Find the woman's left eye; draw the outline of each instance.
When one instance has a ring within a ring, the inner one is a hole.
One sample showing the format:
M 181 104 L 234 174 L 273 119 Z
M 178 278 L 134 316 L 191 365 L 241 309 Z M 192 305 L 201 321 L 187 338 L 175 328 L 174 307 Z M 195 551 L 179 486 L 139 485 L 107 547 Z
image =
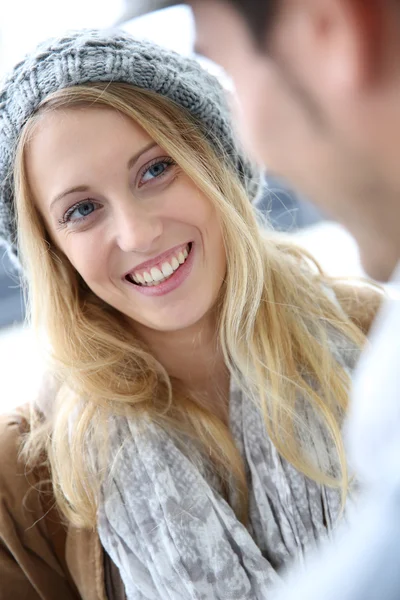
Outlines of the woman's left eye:
M 158 179 L 162 177 L 169 171 L 172 166 L 176 165 L 175 161 L 170 157 L 162 159 L 158 159 L 151 164 L 145 167 L 142 173 L 140 180 L 139 187 L 153 180 Z

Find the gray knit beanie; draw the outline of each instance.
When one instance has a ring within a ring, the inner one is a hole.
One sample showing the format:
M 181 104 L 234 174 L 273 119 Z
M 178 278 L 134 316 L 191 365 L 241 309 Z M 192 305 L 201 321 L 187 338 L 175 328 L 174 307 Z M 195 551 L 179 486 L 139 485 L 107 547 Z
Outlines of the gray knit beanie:
M 184 108 L 196 119 L 200 128 L 220 154 L 222 149 L 230 165 L 239 175 L 251 199 L 257 194 L 260 182 L 260 173 L 257 167 L 248 160 L 233 129 L 225 91 L 216 78 L 200 67 L 197 62 L 148 42 L 140 41 L 123 32 L 107 32 L 90 30 L 71 34 L 42 44 L 15 67 L 0 89 L 0 244 L 6 247 L 16 266 L 19 266 L 17 250 L 17 231 L 15 215 L 13 171 L 16 146 L 24 124 L 48 95 L 62 88 L 93 82 L 124 82 L 162 95 Z

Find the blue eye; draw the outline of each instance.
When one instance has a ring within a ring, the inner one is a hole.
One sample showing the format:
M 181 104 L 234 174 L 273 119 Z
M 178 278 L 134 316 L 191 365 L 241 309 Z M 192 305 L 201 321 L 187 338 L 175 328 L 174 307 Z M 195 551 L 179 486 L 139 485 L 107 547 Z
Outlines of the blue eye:
M 161 160 L 157 158 L 153 163 L 146 167 L 142 174 L 140 183 L 142 185 L 148 182 L 161 177 L 168 171 L 170 167 L 176 164 L 172 158 L 168 157 Z
M 150 167 L 145 175 L 148 175 L 152 177 L 157 177 L 161 175 L 165 170 L 167 166 L 163 163 L 158 163 Z
M 59 221 L 60 225 L 64 225 L 72 221 L 77 222 L 82 221 L 86 218 L 90 216 L 96 209 L 96 202 L 89 200 L 84 200 L 71 207 Z
M 88 216 L 94 211 L 94 203 L 90 201 L 85 201 L 75 208 L 72 213 L 69 214 L 70 221 L 71 220 L 75 220 L 80 218 L 84 218 Z M 73 216 L 76 215 L 75 217 Z

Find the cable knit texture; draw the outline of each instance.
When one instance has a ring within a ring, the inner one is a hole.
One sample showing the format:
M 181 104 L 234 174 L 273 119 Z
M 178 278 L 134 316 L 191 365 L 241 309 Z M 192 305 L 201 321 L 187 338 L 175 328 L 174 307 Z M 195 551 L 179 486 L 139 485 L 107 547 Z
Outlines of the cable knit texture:
M 16 66 L 4 82 L 0 91 L 0 242 L 6 247 L 18 267 L 17 236 L 14 201 L 13 167 L 17 143 L 24 124 L 48 95 L 62 88 L 93 82 L 124 82 L 159 94 L 178 104 L 192 115 L 209 141 L 239 175 L 252 200 L 256 195 L 260 184 L 260 173 L 257 167 L 248 160 L 233 129 L 225 90 L 216 78 L 203 69 L 197 62 L 151 43 L 137 40 L 128 34 L 118 31 L 102 31 L 91 30 L 75 33 L 45 42 Z

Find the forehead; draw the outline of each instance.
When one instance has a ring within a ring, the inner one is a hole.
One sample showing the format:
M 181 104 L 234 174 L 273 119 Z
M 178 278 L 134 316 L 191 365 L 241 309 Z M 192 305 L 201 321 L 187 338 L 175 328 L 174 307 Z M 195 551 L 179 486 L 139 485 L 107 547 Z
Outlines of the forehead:
M 125 130 L 131 137 L 144 137 L 148 135 L 132 118 L 111 107 L 103 106 L 84 105 L 80 106 L 55 108 L 44 112 L 35 117 L 33 128 L 29 140 L 29 146 L 38 139 L 60 141 L 74 138 L 81 142 L 85 139 L 109 134 L 114 131 L 119 137 Z
M 51 157 L 53 162 L 76 159 L 78 157 L 88 157 L 101 150 L 106 153 L 108 147 L 115 156 L 115 150 L 124 150 L 124 144 L 128 144 L 133 148 L 138 145 L 148 142 L 151 138 L 137 123 L 127 116 L 111 108 L 103 107 L 58 108 L 39 116 L 35 123 L 27 145 L 25 154 L 28 166 L 40 165 L 47 158 Z
M 136 122 L 112 108 L 94 107 L 56 109 L 41 115 L 35 123 L 25 151 L 25 164 L 29 182 L 35 197 L 47 196 L 64 185 L 69 185 L 71 180 L 87 181 L 91 173 L 103 173 L 105 168 L 111 169 L 123 164 L 139 149 L 153 140 Z

